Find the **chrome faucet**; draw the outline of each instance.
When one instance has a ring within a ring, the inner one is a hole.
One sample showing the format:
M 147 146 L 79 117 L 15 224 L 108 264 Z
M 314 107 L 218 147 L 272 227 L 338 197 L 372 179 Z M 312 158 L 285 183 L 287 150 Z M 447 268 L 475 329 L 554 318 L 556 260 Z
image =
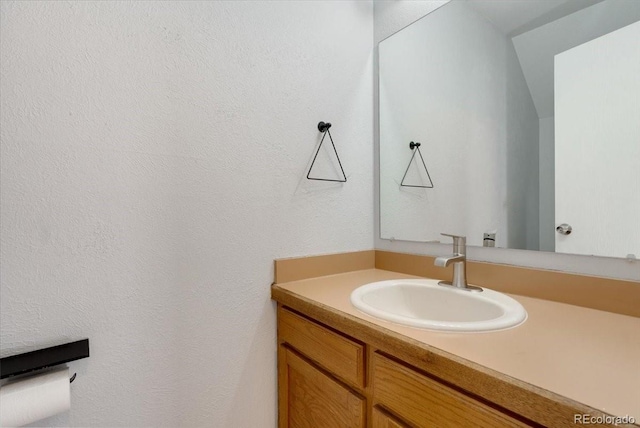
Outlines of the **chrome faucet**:
M 454 264 L 454 268 L 452 281 L 440 281 L 438 285 L 454 287 L 468 291 L 482 291 L 482 288 L 468 285 L 466 281 L 466 238 L 467 237 L 441 233 L 441 235 L 453 238 L 453 254 L 451 255 L 437 257 L 434 262 L 435 266 L 443 267 L 447 267 L 452 263 Z

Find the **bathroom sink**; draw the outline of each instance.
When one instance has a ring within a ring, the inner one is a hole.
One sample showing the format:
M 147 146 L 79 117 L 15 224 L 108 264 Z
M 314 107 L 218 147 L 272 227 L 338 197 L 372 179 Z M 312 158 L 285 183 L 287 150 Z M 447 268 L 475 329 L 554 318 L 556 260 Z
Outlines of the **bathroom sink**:
M 438 285 L 438 280 L 422 279 L 403 279 L 376 282 L 364 285 L 353 291 L 351 295 L 351 302 L 359 310 L 374 317 L 408 326 L 434 330 L 456 332 L 474 332 L 493 331 L 511 328 L 521 324 L 527 319 L 527 312 L 521 304 L 510 297 L 498 292 L 484 288 L 482 292 L 472 292 Z

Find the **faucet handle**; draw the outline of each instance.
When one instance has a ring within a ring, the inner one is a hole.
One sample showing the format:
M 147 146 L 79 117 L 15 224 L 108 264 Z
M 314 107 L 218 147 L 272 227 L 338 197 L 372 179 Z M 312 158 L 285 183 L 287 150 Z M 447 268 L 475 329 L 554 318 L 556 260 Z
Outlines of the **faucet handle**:
M 451 234 L 441 233 L 442 236 L 445 236 L 453 238 L 453 249 L 454 253 L 465 254 L 466 244 L 466 236 L 455 235 Z

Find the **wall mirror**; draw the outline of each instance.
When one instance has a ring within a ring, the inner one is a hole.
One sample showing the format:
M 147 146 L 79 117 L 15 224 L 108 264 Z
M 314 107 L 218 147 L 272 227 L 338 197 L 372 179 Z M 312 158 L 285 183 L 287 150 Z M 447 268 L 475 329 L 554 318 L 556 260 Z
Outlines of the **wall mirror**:
M 547 251 L 640 259 L 640 0 L 453 0 L 379 43 L 380 206 L 381 238 L 427 242 L 441 241 L 440 231 L 466 235 L 470 245 Z

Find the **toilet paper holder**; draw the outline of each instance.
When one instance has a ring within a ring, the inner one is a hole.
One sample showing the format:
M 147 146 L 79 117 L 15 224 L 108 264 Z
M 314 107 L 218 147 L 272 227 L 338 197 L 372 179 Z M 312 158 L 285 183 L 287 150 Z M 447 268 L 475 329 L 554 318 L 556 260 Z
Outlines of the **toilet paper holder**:
M 0 379 L 6 378 L 31 372 L 55 366 L 80 359 L 89 357 L 89 338 L 37 350 L 5 357 L 0 359 Z M 69 381 L 73 383 L 77 374 L 75 372 Z

